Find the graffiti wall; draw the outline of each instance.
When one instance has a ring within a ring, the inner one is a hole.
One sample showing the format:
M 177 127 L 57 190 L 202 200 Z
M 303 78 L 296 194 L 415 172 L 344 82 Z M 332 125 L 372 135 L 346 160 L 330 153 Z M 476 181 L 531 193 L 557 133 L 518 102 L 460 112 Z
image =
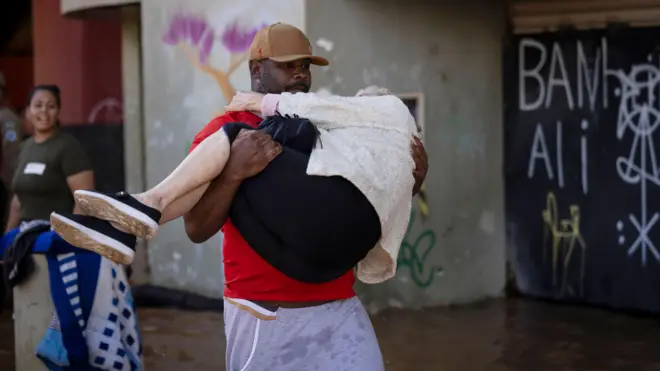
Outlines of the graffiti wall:
M 256 31 L 265 25 L 280 21 L 292 24 L 304 30 L 304 0 L 298 0 L 191 0 L 184 2 L 177 0 L 142 0 L 143 62 L 147 185 L 151 187 L 164 178 L 185 156 L 192 140 L 202 127 L 214 117 L 222 113 L 224 107 L 235 91 L 251 89 L 246 54 Z M 154 284 L 189 290 L 214 297 L 222 296 L 223 280 L 221 257 L 221 235 L 202 245 L 193 245 L 185 234 L 182 221 L 178 220 L 165 226 L 156 239 L 149 247 L 149 261 Z
M 658 128 L 660 121 L 660 54 L 658 50 L 659 28 L 645 28 L 560 33 L 517 37 L 508 53 L 505 137 L 507 244 L 518 287 L 522 292 L 536 296 L 660 312 L 660 245 L 660 187 L 660 160 Z
M 500 295 L 504 289 L 505 268 L 502 154 L 501 38 L 504 22 L 502 3 L 485 0 L 472 1 L 470 7 L 456 7 L 447 2 L 431 2 L 422 0 L 396 1 L 306 0 L 307 32 L 315 49 L 330 61 L 329 67 L 313 69 L 313 89 L 330 91 L 337 94 L 352 95 L 369 84 L 384 86 L 404 99 L 423 126 L 423 138 L 429 158 L 429 169 L 423 193 L 414 200 L 410 224 L 400 250 L 397 275 L 384 283 L 376 285 L 356 284 L 358 294 L 371 312 L 390 307 L 418 308 L 438 305 L 464 303 Z M 337 27 L 337 20 L 341 20 L 342 27 Z

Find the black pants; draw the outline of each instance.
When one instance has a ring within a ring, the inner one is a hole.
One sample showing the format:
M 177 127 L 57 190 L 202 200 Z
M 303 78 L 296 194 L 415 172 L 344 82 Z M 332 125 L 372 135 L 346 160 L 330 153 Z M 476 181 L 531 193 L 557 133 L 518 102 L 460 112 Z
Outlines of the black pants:
M 283 145 L 283 152 L 258 175 L 244 181 L 233 202 L 230 212 L 232 222 L 251 247 L 265 260 L 285 275 L 300 281 L 310 283 L 323 283 L 337 278 L 349 271 L 375 246 L 381 235 L 380 221 L 374 208 L 365 196 L 350 182 L 342 177 L 312 176 L 305 174 L 311 151 L 316 142 L 319 133 L 312 123 L 305 119 L 275 116 L 265 120 L 258 128 L 272 135 L 275 140 Z M 232 143 L 240 129 L 252 129 L 247 124 L 226 124 L 224 128 Z

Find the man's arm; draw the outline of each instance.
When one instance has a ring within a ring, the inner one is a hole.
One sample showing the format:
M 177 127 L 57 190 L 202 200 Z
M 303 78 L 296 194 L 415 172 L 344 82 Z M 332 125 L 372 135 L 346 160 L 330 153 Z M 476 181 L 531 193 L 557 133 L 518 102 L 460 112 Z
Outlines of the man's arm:
M 281 145 L 273 141 L 269 135 L 257 130 L 242 130 L 232 144 L 229 159 L 222 173 L 212 181 L 207 189 L 195 206 L 183 216 L 187 235 L 195 243 L 201 243 L 206 241 L 218 232 L 227 220 L 230 208 L 237 191 L 243 180 L 259 173 L 277 156 L 282 152 Z
M 187 213 L 184 216 L 184 220 L 186 232 L 191 241 L 195 243 L 203 243 L 219 232 L 221 228 L 227 220 L 231 205 L 241 182 L 230 177 L 223 171 L 217 178 L 212 181 L 207 189 L 196 205 Z

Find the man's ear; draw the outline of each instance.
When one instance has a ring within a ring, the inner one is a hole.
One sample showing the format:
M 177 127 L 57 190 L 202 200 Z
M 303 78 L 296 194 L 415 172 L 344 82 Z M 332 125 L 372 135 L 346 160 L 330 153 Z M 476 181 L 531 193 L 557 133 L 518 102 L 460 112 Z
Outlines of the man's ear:
M 259 77 L 261 72 L 261 65 L 260 61 L 252 60 L 249 63 L 250 75 L 252 79 L 255 79 Z

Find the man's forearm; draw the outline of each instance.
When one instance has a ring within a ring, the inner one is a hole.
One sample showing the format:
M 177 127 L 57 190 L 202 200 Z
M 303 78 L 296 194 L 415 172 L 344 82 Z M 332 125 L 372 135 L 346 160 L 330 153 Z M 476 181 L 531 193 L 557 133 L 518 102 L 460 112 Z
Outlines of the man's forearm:
M 188 213 L 184 215 L 186 233 L 193 243 L 203 243 L 217 233 L 227 220 L 230 208 L 241 182 L 228 177 L 224 171 L 219 177 L 213 180 L 201 198 L 193 208 Z

